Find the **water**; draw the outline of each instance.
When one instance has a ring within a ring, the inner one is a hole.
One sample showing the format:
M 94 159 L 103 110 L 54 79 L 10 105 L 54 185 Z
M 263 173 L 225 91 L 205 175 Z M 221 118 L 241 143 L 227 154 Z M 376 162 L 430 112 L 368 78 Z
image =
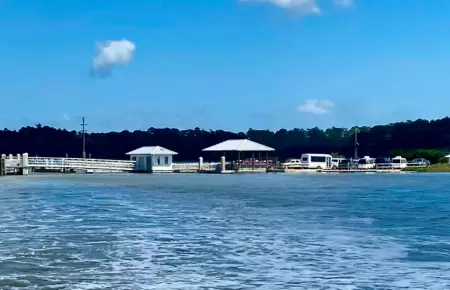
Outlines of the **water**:
M 99 175 L 71 175 L 47 177 L 1 177 L 0 182 L 0 289 L 300 289 L 450 289 L 450 179 L 448 175 L 429 174 L 355 175 L 287 175 L 264 174 L 260 175 Z

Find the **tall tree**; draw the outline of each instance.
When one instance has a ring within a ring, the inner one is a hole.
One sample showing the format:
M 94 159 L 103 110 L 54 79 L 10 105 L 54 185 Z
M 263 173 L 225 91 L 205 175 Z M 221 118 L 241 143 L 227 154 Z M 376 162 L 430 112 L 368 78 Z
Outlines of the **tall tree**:
M 141 146 L 160 145 L 178 152 L 177 160 L 197 160 L 202 153 L 202 149 L 228 139 L 239 139 L 248 138 L 252 140 L 275 148 L 278 159 L 297 158 L 303 153 L 332 153 L 348 156 L 353 156 L 354 142 L 354 128 L 338 128 L 334 127 L 324 130 L 318 128 L 304 129 L 281 129 L 275 132 L 264 130 L 249 129 L 246 133 L 240 132 L 230 132 L 222 130 L 208 131 L 197 128 L 186 130 L 180 130 L 172 128 L 157 128 L 151 127 L 144 131 L 129 131 L 86 134 L 86 150 L 92 157 L 118 159 L 125 158 L 125 153 Z M 358 146 L 359 156 L 369 155 L 374 156 L 404 155 L 408 158 L 423 157 L 438 160 L 450 149 L 450 117 L 438 120 L 428 121 L 422 119 L 372 127 L 359 127 Z M 0 131 L 0 153 L 11 154 L 27 152 L 31 155 L 62 157 L 67 154 L 72 157 L 82 157 L 82 137 L 77 132 L 58 129 L 43 125 L 37 125 L 24 127 L 16 131 L 5 129 Z

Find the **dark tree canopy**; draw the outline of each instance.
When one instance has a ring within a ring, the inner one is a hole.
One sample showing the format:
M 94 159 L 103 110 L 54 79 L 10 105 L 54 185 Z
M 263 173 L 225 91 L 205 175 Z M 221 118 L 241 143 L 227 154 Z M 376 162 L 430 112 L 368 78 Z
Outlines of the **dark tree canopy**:
M 237 133 L 220 130 L 212 131 L 207 131 L 197 128 L 189 130 L 182 130 L 167 128 L 159 129 L 151 127 L 146 131 L 129 131 L 102 133 L 91 133 L 86 135 L 86 152 L 94 158 L 125 159 L 125 153 L 142 146 L 160 145 L 180 153 L 175 160 L 182 161 L 195 161 L 202 155 L 202 149 L 228 139 L 237 139 L 248 138 L 252 140 L 275 148 L 278 159 L 297 158 L 303 153 L 332 153 L 352 157 L 354 150 L 354 128 L 333 128 L 322 130 L 318 128 L 289 130 L 281 129 L 275 132 L 267 130 L 256 130 L 250 129 L 245 133 Z M 407 158 L 422 157 L 428 158 L 435 162 L 440 160 L 450 147 L 450 118 L 446 118 L 438 120 L 430 121 L 424 120 L 410 121 L 380 126 L 359 128 L 358 141 L 359 145 L 358 150 L 359 156 L 368 155 L 373 157 L 401 155 Z M 82 157 L 82 138 L 80 132 L 57 129 L 39 124 L 34 127 L 24 127 L 17 131 L 13 131 L 6 129 L 0 131 L 0 153 L 13 154 L 27 152 L 32 156 L 64 157 L 67 153 L 70 157 Z

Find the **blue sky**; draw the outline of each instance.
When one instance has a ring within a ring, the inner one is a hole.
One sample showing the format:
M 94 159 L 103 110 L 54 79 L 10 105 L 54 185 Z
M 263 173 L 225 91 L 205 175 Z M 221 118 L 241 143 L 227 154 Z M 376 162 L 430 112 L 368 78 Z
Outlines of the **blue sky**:
M 83 0 L 71 1 L 49 0 L 5 0 L 0 3 L 0 20 L 3 44 L 0 48 L 0 77 L 3 109 L 0 115 L 0 126 L 14 128 L 39 123 L 78 130 L 81 116 L 87 117 L 90 131 L 98 131 L 163 127 L 245 130 L 250 127 L 264 129 L 323 127 L 383 124 L 408 119 L 445 117 L 448 113 L 450 84 L 448 80 L 450 71 L 450 0 L 355 0 L 351 3 L 338 3 L 334 0 L 317 0 L 312 10 L 312 0 L 292 0 L 311 2 L 307 5 L 278 5 L 277 0 L 254 1 L 224 0 L 127 0 Z M 109 59 L 110 75 L 102 77 L 90 74 L 94 59 L 106 61 L 96 48 L 108 47 L 109 41 L 127 41 L 135 47 L 128 50 L 129 58 L 121 58 L 114 67 L 114 59 Z

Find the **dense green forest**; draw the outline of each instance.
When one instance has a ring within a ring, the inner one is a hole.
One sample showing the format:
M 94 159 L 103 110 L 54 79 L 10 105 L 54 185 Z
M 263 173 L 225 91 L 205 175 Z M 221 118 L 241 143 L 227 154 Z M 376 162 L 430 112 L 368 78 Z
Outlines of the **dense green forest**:
M 102 158 L 121 159 L 126 158 L 125 153 L 142 146 L 160 145 L 180 153 L 175 160 L 182 161 L 190 161 L 197 160 L 202 153 L 202 149 L 228 139 L 241 138 L 248 138 L 276 149 L 275 155 L 280 159 L 299 157 L 303 153 L 332 153 L 352 157 L 354 152 L 354 136 L 355 128 L 333 128 L 323 130 L 318 128 L 285 130 L 281 129 L 275 132 L 267 130 L 256 130 L 250 129 L 246 132 L 235 133 L 220 130 L 208 131 L 197 128 L 189 130 L 182 130 L 167 128 L 150 128 L 146 131 L 130 131 L 99 133 L 90 133 L 86 135 L 86 152 L 94 158 Z M 433 162 L 438 162 L 444 155 L 450 151 L 450 118 L 430 121 L 424 120 L 410 121 L 371 127 L 360 127 L 358 135 L 358 156 L 369 155 L 373 157 L 401 155 L 407 158 L 422 157 L 428 158 Z M 17 131 L 5 129 L 0 131 L 0 153 L 13 154 L 27 152 L 32 156 L 58 156 L 82 157 L 82 136 L 80 132 L 57 129 L 39 124 L 33 127 L 24 127 Z

